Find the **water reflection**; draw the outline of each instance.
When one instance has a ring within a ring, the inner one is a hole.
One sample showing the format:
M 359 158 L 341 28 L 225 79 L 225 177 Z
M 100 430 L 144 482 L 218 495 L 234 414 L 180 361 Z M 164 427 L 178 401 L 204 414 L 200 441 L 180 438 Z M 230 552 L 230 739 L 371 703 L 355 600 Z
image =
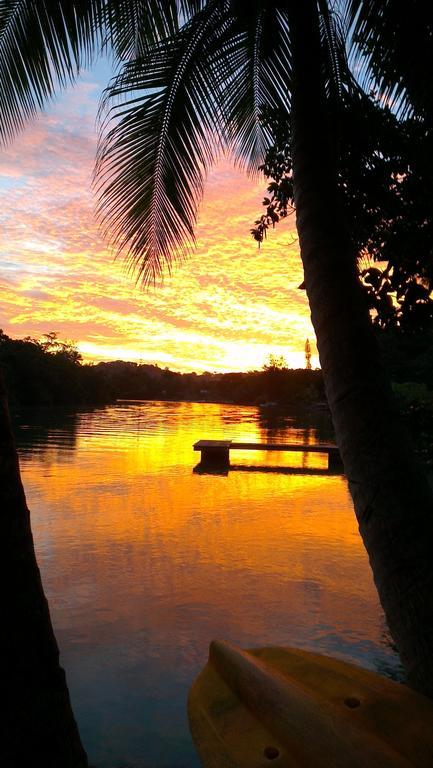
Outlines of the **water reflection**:
M 263 472 L 283 474 L 303 475 L 342 476 L 342 471 L 320 467 L 316 468 L 306 467 L 285 467 L 277 466 L 273 467 L 269 466 L 245 465 L 230 465 L 230 471 Z M 303 454 L 305 463 L 307 460 L 307 454 Z
M 307 412 L 303 409 L 290 413 L 279 408 L 272 408 L 259 408 L 257 413 L 259 430 L 264 442 L 277 442 L 287 440 L 288 429 L 297 431 L 299 435 L 299 442 L 310 443 L 331 441 L 333 434 L 328 410 L 315 410 Z
M 28 454 L 36 453 L 47 454 L 53 450 L 57 451 L 59 457 L 68 450 L 73 451 L 76 447 L 76 441 L 79 416 L 77 412 L 66 409 L 42 407 L 37 409 L 24 408 L 18 413 L 12 414 L 15 427 L 16 436 L 20 446 L 21 454 Z
M 397 661 L 383 634 L 383 619 L 343 478 L 326 472 L 327 457 L 320 454 L 290 455 L 290 463 L 299 473 L 280 471 L 287 455 L 254 454 L 254 463 L 262 471 L 251 471 L 251 452 L 236 452 L 236 470 L 224 476 L 194 474 L 193 442 L 205 437 L 240 441 L 323 442 L 333 438 L 320 415 L 320 429 L 294 415 L 265 415 L 259 409 L 223 405 L 167 403 L 128 403 L 68 416 L 64 424 L 51 413 L 49 425 L 40 417 L 20 417 L 33 428 L 18 431 L 23 476 L 32 516 L 37 552 L 79 724 L 92 763 L 98 767 L 197 766 L 186 723 L 185 702 L 188 685 L 206 659 L 209 639 L 220 636 L 246 647 L 270 644 L 290 645 L 325 652 L 397 675 Z

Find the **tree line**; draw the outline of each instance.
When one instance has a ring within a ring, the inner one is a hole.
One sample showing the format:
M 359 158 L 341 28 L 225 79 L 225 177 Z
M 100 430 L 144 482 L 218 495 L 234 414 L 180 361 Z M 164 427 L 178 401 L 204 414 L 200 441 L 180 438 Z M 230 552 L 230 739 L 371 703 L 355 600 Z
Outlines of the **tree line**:
M 119 360 L 94 364 L 84 363 L 74 342 L 60 340 L 55 333 L 44 334 L 42 340 L 33 338 L 13 339 L 0 330 L 0 366 L 3 371 L 12 408 L 29 407 L 82 407 L 109 404 L 119 399 L 156 400 L 178 400 L 229 403 L 244 405 L 274 405 L 293 408 L 323 405 L 326 401 L 322 372 L 318 369 L 290 369 L 284 358 L 270 354 L 262 369 L 245 372 L 192 372 L 182 373 L 155 365 Z M 376 332 L 383 359 L 388 370 L 399 405 L 418 452 L 429 466 L 433 466 L 433 330 L 409 333 L 404 329 L 392 327 L 384 329 L 377 327 Z
M 163 399 L 226 402 L 238 404 L 259 404 L 274 402 L 284 405 L 312 403 L 325 400 L 321 370 L 295 369 L 288 368 L 284 360 L 271 355 L 262 369 L 245 372 L 215 373 L 182 373 L 150 364 L 143 364 L 119 360 L 94 364 L 85 364 L 74 343 L 59 340 L 55 333 L 46 334 L 41 341 L 33 338 L 13 339 L 0 330 L 0 361 L 12 406 L 77 406 L 110 403 L 118 399 Z

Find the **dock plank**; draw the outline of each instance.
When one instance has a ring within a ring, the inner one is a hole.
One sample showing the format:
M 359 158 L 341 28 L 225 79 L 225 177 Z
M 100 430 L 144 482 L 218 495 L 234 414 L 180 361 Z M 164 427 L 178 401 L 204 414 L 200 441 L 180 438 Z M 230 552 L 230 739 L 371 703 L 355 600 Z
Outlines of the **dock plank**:
M 272 443 L 258 443 L 232 442 L 230 446 L 231 450 L 235 449 L 244 450 L 288 451 L 309 452 L 320 452 L 325 453 L 334 452 L 338 452 L 338 447 L 333 444 L 324 444 Z
M 203 449 L 216 448 L 231 448 L 233 440 L 199 440 L 193 445 L 194 451 L 199 451 Z
M 337 445 L 329 443 L 308 444 L 300 443 L 275 443 L 237 442 L 230 440 L 200 440 L 193 444 L 194 451 L 200 451 L 204 449 L 215 449 L 244 450 L 284 451 L 335 453 L 339 451 Z
M 329 443 L 307 444 L 303 443 L 243 442 L 236 442 L 232 440 L 200 440 L 193 444 L 194 451 L 201 451 L 201 465 L 206 466 L 223 466 L 226 468 L 230 466 L 230 450 L 245 450 L 268 451 L 284 452 L 288 451 L 302 453 L 312 452 L 326 454 L 328 455 L 328 468 L 333 470 L 343 468 L 342 462 L 338 447 L 337 445 Z

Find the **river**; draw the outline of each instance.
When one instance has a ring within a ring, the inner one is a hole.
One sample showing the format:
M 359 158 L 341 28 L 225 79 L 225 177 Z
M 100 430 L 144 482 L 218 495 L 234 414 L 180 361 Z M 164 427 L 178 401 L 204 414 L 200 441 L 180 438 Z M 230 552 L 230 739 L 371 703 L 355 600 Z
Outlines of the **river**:
M 78 413 L 55 410 L 23 411 L 16 422 L 21 469 L 31 515 L 38 560 L 82 738 L 91 764 L 100 768 L 196 768 L 198 762 L 189 735 L 186 716 L 186 695 L 191 681 L 205 663 L 210 639 L 225 638 L 243 647 L 286 645 L 327 653 L 392 676 L 399 676 L 399 665 L 391 646 L 343 476 L 326 474 L 327 457 L 320 454 L 232 452 L 233 467 L 226 476 L 193 472 L 199 456 L 191 450 L 194 441 L 205 438 L 304 443 L 326 442 L 333 438 L 326 414 L 292 416 L 269 409 L 211 404 L 160 402 L 120 402 L 115 405 Z

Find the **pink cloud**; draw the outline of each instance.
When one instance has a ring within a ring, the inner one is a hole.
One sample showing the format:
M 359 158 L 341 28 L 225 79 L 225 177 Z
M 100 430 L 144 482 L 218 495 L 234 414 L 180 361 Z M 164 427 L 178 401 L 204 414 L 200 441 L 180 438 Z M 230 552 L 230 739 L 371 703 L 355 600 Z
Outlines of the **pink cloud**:
M 116 261 L 103 243 L 94 218 L 94 202 L 90 188 L 95 148 L 95 84 L 84 83 L 19 137 L 0 157 L 0 189 L 3 178 L 9 180 L 0 211 L 0 308 L 4 330 L 14 336 L 38 335 L 51 330 L 80 342 L 85 353 L 94 358 L 118 356 L 149 360 L 184 369 L 237 369 L 261 366 L 270 352 L 285 355 L 291 364 L 304 365 L 304 339 L 314 339 L 305 293 L 298 290 L 303 274 L 296 243 L 293 219 L 285 221 L 270 236 L 260 251 L 248 232 L 259 212 L 266 184 L 249 181 L 226 160 L 210 173 L 198 219 L 196 250 L 158 288 L 145 291 L 138 289 L 120 261 Z

